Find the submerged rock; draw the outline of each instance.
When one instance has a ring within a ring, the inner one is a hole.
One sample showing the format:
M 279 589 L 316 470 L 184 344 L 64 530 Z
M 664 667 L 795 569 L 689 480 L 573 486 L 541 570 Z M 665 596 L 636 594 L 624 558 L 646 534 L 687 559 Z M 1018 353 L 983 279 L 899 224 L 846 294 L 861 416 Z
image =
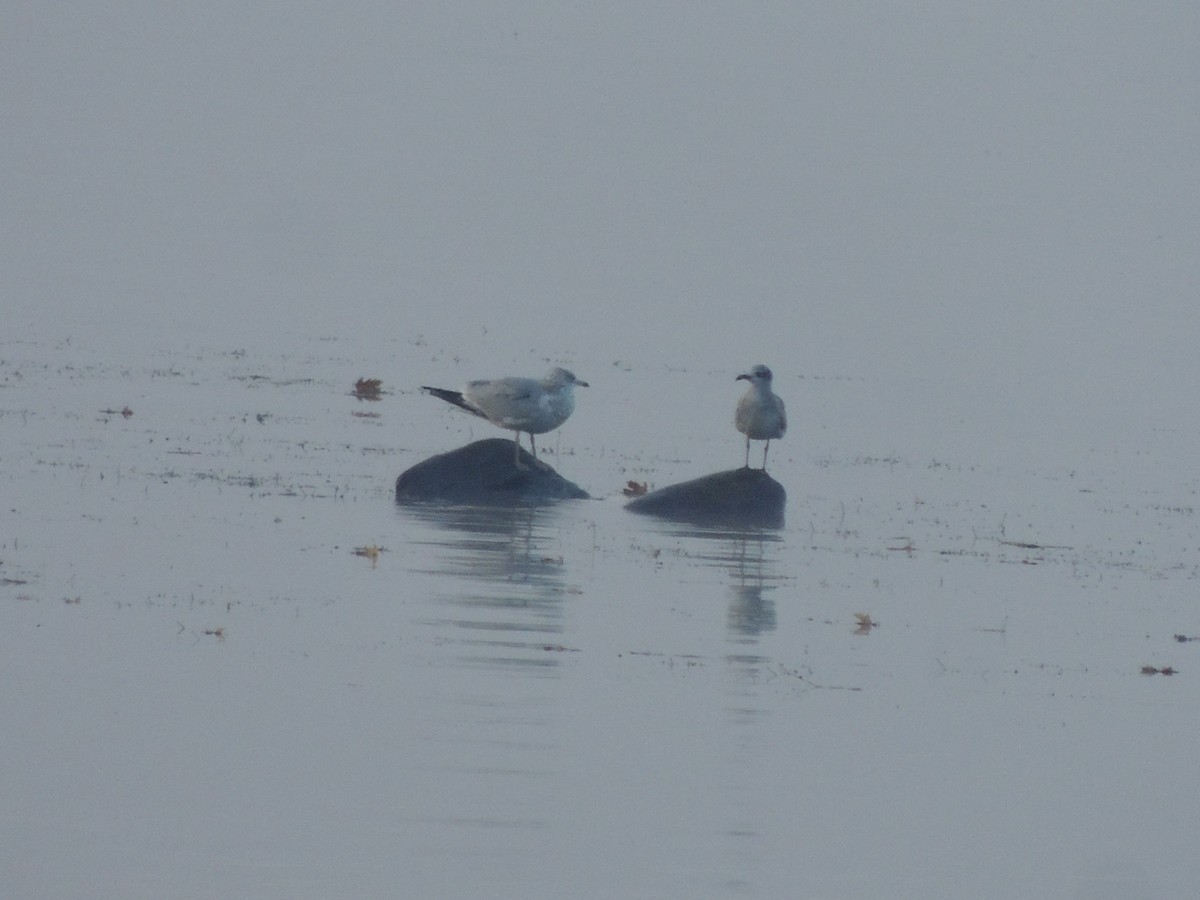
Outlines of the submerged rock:
M 626 504 L 626 510 L 694 524 L 778 528 L 783 526 L 786 490 L 763 470 L 744 468 L 716 473 L 692 480 L 668 486 L 637 498 Z
M 514 442 L 499 437 L 474 442 L 456 450 L 434 456 L 415 465 L 401 474 L 396 482 L 396 503 L 434 502 L 489 506 L 527 506 L 542 505 L 564 499 L 588 499 L 589 495 L 577 485 L 565 479 L 550 467 L 538 462 L 524 449 L 519 450 L 524 469 L 518 468 L 514 459 Z

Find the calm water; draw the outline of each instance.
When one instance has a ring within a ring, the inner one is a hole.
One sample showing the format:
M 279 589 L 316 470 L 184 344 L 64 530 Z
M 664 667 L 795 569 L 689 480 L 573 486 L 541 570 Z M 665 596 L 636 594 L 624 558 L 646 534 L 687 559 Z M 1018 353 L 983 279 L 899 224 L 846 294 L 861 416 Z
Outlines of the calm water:
M 273 354 L 200 346 L 112 357 L 104 347 L 32 340 L 1 345 L 0 707 L 4 715 L 0 872 L 11 897 L 872 897 L 1183 896 L 1195 881 L 1200 779 L 1191 758 L 1196 647 L 1172 636 L 1198 634 L 1195 481 L 1178 478 L 1190 434 L 1167 429 L 1096 444 L 1077 426 L 1074 445 L 1038 445 L 966 387 L 783 374 L 777 383 L 797 424 L 772 453 L 772 472 L 789 490 L 788 527 L 778 533 L 727 533 L 681 528 L 624 513 L 620 489 L 631 479 L 660 485 L 739 464 L 743 447 L 731 424 L 735 372 L 686 372 L 572 360 L 592 385 L 545 458 L 599 499 L 538 510 L 396 508 L 393 479 L 420 458 L 493 432 L 415 391 L 439 350 L 316 340 Z M 654 423 L 628 416 L 648 379 L 695 400 L 661 408 Z M 356 377 L 384 376 L 384 399 L 367 404 L 349 394 Z M 1176 676 L 1141 675 L 1142 665 L 1177 667 Z M 857 612 L 879 623 L 861 634 Z
M 0 192 L 0 896 L 24 898 L 859 898 L 1116 900 L 1192 896 L 1199 881 L 1195 698 L 1200 635 L 1196 447 L 1199 132 L 1195 5 L 1075 4 L 1069 16 L 1041 4 L 810 5 L 535 4 L 184 4 L 9 4 L 0 41 L 5 149 Z M 416 391 L 482 377 L 538 374 L 560 363 L 590 383 L 566 427 L 538 442 L 547 461 L 598 499 L 517 513 L 397 509 L 391 492 L 401 470 L 496 430 Z M 792 424 L 769 458 L 789 496 L 786 529 L 766 534 L 687 531 L 625 513 L 621 491 L 629 480 L 660 486 L 740 465 L 735 374 L 768 363 Z M 378 403 L 350 396 L 361 377 L 384 379 Z

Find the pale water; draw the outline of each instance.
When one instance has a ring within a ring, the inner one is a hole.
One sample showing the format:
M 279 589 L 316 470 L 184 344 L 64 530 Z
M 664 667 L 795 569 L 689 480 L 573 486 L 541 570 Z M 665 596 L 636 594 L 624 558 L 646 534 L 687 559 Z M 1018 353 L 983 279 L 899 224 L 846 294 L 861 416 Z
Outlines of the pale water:
M 0 895 L 24 898 L 940 898 L 1106 900 L 1192 896 L 1200 879 L 1197 678 L 1200 633 L 1197 445 L 1200 118 L 1196 5 L 862 4 L 687 5 L 674 3 L 171 4 L 10 4 L 0 37 L 4 147 L 0 194 Z M 430 455 L 504 433 L 418 391 L 479 378 L 540 375 L 556 364 L 589 381 L 569 422 L 537 442 L 545 460 L 598 499 L 520 512 L 396 508 L 396 475 Z M 624 512 L 627 482 L 660 486 L 740 465 L 735 374 L 769 364 L 791 428 L 770 450 L 770 473 L 788 489 L 787 528 L 769 533 L 698 532 Z M 380 401 L 352 397 L 357 378 L 382 378 Z
M 1194 881 L 1199 780 L 1192 759 L 1197 645 L 1173 637 L 1198 635 L 1195 482 L 1177 478 L 1182 432 L 1141 436 L 1079 452 L 1078 465 L 997 462 L 989 453 L 932 455 L 924 429 L 890 429 L 886 453 L 863 442 L 840 447 L 818 410 L 837 407 L 844 422 L 869 423 L 904 402 L 910 422 L 946 412 L 938 385 L 779 376 L 798 425 L 772 452 L 772 472 L 789 489 L 788 526 L 780 532 L 703 532 L 624 512 L 626 481 L 662 484 L 741 463 L 742 441 L 731 425 L 734 377 L 577 361 L 592 386 L 543 457 L 598 498 L 530 511 L 395 507 L 393 480 L 408 464 L 496 430 L 415 391 L 425 364 L 411 347 L 313 339 L 272 355 L 202 345 L 113 359 L 83 342 L 7 342 L 0 350 L 0 416 L 4 429 L 0 696 L 5 716 L 2 837 L 4 882 L 11 896 L 878 897 L 1169 896 Z M 712 415 L 640 430 L 621 423 L 640 384 L 650 379 L 697 394 Z M 357 376 L 387 376 L 377 403 L 351 396 Z M 1142 666 L 1178 668 L 1177 675 L 1142 675 Z

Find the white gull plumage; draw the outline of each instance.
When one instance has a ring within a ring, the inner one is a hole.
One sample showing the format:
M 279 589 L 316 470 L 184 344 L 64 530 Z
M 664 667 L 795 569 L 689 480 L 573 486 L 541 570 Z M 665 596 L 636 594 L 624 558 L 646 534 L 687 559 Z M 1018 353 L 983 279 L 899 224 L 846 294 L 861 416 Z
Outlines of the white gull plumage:
M 514 431 L 515 461 L 518 468 L 526 468 L 520 460 L 520 433 L 528 433 L 535 461 L 538 457 L 533 435 L 549 432 L 563 424 L 574 410 L 573 387 L 589 385 L 578 378 L 570 371 L 557 366 L 542 379 L 515 377 L 470 381 L 462 391 L 422 386 L 426 392 L 503 428 Z
M 758 363 L 749 372 L 737 376 L 736 380 L 747 380 L 751 385 L 738 402 L 735 415 L 735 425 L 738 431 L 746 435 L 746 448 L 745 467 L 749 467 L 750 440 L 765 440 L 762 466 L 765 472 L 767 453 L 771 439 L 781 438 L 787 430 L 785 404 L 771 389 L 773 374 L 767 366 Z

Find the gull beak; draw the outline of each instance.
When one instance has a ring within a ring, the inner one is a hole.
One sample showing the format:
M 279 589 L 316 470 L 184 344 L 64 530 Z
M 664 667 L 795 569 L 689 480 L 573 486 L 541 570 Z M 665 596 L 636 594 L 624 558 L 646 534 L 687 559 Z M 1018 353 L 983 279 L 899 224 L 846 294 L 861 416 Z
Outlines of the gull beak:
M 752 380 L 752 376 L 748 373 L 744 373 L 736 376 L 735 380 Z
M 577 386 L 589 387 L 589 384 L 585 381 L 580 380 L 576 379 L 574 382 L 574 385 Z

